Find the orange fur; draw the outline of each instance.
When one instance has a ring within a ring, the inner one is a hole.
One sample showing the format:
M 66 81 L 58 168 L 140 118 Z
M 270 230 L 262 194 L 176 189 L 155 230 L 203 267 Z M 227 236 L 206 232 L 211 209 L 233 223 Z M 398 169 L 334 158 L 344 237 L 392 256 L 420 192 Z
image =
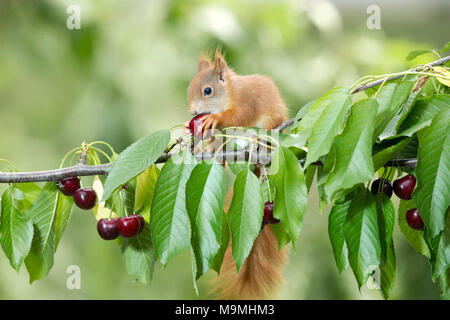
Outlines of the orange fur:
M 198 73 L 191 82 L 188 91 L 189 109 L 192 114 L 211 113 L 201 119 L 205 129 L 220 127 L 248 127 L 253 126 L 268 129 L 273 129 L 287 119 L 287 109 L 276 86 L 270 78 L 260 75 L 240 76 L 229 68 L 222 54 L 216 50 L 214 63 L 203 57 L 199 59 Z M 249 255 L 238 273 L 231 252 L 231 242 L 225 254 L 219 277 L 215 280 L 213 293 L 216 298 L 225 299 L 262 299 L 272 297 L 276 289 L 283 282 L 282 269 L 286 260 L 286 249 L 278 250 L 278 243 L 272 231 L 270 226 L 266 225 L 257 238 Z M 228 209 L 232 196 L 232 189 L 228 194 L 225 203 L 225 209 Z M 212 93 L 209 97 L 203 95 L 204 88 L 208 86 L 212 89 Z
M 214 281 L 213 296 L 218 299 L 261 299 L 274 298 L 274 294 L 279 287 L 283 284 L 283 279 L 282 270 L 286 261 L 286 247 L 278 251 L 277 241 L 269 225 L 266 225 L 260 233 L 255 241 L 251 252 L 238 273 L 237 273 L 231 250 L 231 242 L 225 254 L 223 263 L 219 275 Z

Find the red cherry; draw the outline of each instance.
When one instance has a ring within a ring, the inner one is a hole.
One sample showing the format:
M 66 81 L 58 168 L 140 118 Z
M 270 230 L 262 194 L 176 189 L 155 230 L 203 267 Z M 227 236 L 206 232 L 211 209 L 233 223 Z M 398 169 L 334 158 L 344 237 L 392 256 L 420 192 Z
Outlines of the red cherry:
M 382 191 L 390 198 L 392 195 L 393 190 L 390 181 L 386 179 L 380 178 L 381 179 L 377 179 L 372 183 L 371 190 L 372 194 L 375 195 L 379 192 L 380 188 L 380 184 L 383 183 Z
M 136 215 L 136 216 L 138 219 L 140 223 L 139 233 L 141 233 L 145 226 L 145 218 L 144 220 L 143 216 L 139 215 Z
M 77 206 L 82 209 L 87 210 L 91 209 L 95 206 L 97 198 L 97 196 L 95 190 L 91 188 L 82 188 L 84 189 L 79 189 L 75 191 L 74 196 L 74 201 Z
M 419 230 L 423 230 L 424 228 L 424 224 L 422 219 L 417 209 L 415 208 L 413 209 L 411 209 L 407 210 L 406 215 L 406 220 L 408 224 L 412 229 Z
M 134 215 L 133 216 L 121 217 L 119 218 L 118 223 L 118 231 L 120 235 L 127 238 L 136 236 L 140 231 L 140 223 L 139 218 Z
M 264 207 L 264 211 L 263 224 L 276 224 L 280 222 L 281 221 L 273 217 L 273 212 L 274 206 L 273 201 L 266 201 Z
M 70 177 L 63 179 L 59 182 L 58 186 L 60 190 L 64 195 L 69 196 L 73 196 L 76 190 L 80 189 L 80 181 L 78 177 Z
M 395 194 L 401 199 L 406 200 L 410 200 L 411 198 L 412 193 L 416 184 L 416 179 L 413 175 L 409 174 L 407 175 L 394 181 L 393 186 Z
M 142 215 L 134 214 L 132 215 L 130 215 L 130 217 L 134 217 L 138 219 L 139 223 L 139 233 L 141 233 L 145 226 L 145 220 Z
M 201 113 L 192 118 L 189 123 L 189 127 L 190 131 L 194 136 L 194 137 L 199 139 L 203 139 L 203 129 L 202 132 L 200 132 L 199 133 L 202 122 L 201 118 L 202 118 L 208 114 L 206 113 Z
M 118 219 L 100 219 L 97 224 L 97 229 L 100 236 L 102 238 L 105 240 L 112 240 L 117 238 L 119 234 L 118 229 Z

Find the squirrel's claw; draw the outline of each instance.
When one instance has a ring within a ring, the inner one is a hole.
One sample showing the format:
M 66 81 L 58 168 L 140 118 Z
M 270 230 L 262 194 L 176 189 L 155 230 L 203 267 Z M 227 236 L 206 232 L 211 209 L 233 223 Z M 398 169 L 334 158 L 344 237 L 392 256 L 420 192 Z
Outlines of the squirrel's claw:
M 212 132 L 211 133 L 215 130 L 219 122 L 219 121 L 216 115 L 214 114 L 210 114 L 200 119 L 202 120 L 201 129 L 203 133 L 203 137 L 206 137 L 211 135 L 209 131 L 211 129 Z

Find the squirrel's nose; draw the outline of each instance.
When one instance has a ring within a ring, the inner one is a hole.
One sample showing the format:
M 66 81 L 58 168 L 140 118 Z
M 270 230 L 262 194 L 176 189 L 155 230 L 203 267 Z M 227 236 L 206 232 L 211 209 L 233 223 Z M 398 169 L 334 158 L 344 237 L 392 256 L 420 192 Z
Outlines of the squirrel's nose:
M 191 111 L 191 114 L 195 116 L 196 115 L 198 114 L 198 111 L 194 110 L 196 111 Z

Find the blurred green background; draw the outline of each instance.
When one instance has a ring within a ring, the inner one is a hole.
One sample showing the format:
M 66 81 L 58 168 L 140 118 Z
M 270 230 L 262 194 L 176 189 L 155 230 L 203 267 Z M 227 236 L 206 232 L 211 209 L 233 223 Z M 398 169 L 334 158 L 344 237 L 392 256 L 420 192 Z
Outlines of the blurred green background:
M 293 117 L 302 105 L 336 85 L 350 85 L 364 75 L 400 71 L 412 65 L 426 62 L 436 58 L 429 55 L 406 64 L 404 59 L 410 50 L 440 48 L 447 42 L 450 28 L 450 1 L 388 1 L 298 1 L 244 1 L 240 0 L 220 1 L 126 1 L 110 0 L 60 1 L 1 0 L 0 7 L 0 157 L 10 159 L 21 171 L 57 168 L 64 154 L 84 141 L 105 140 L 119 152 L 143 135 L 190 119 L 187 109 L 186 89 L 197 68 L 198 54 L 221 45 L 230 65 L 240 74 L 262 73 L 271 76 L 279 87 Z M 92 213 L 75 210 L 55 258 L 55 264 L 48 277 L 29 285 L 25 267 L 18 275 L 10 266 L 4 254 L 0 253 L 0 299 L 207 299 L 210 280 L 215 276 L 211 271 L 199 281 L 199 297 L 193 291 L 189 251 L 170 261 L 163 271 L 161 265 L 156 266 L 153 284 L 149 287 L 135 282 L 126 272 L 118 246 L 98 237 Z M 312 193 L 302 232 L 285 272 L 286 283 L 278 297 L 285 299 L 380 299 L 379 292 L 364 287 L 360 293 L 350 268 L 339 275 L 335 266 L 327 232 L 327 212 L 319 214 L 317 194 Z M 439 299 L 439 286 L 431 281 L 430 268 L 425 258 L 415 253 L 397 229 L 396 238 L 398 277 L 393 295 L 394 299 Z M 81 266 L 82 290 L 66 289 L 66 268 L 71 265 Z M 368 30 L 366 9 L 371 3 L 381 7 L 381 30 Z M 80 5 L 81 13 L 81 30 L 67 30 L 67 7 L 72 4 Z M 92 182 L 85 177 L 85 185 Z

